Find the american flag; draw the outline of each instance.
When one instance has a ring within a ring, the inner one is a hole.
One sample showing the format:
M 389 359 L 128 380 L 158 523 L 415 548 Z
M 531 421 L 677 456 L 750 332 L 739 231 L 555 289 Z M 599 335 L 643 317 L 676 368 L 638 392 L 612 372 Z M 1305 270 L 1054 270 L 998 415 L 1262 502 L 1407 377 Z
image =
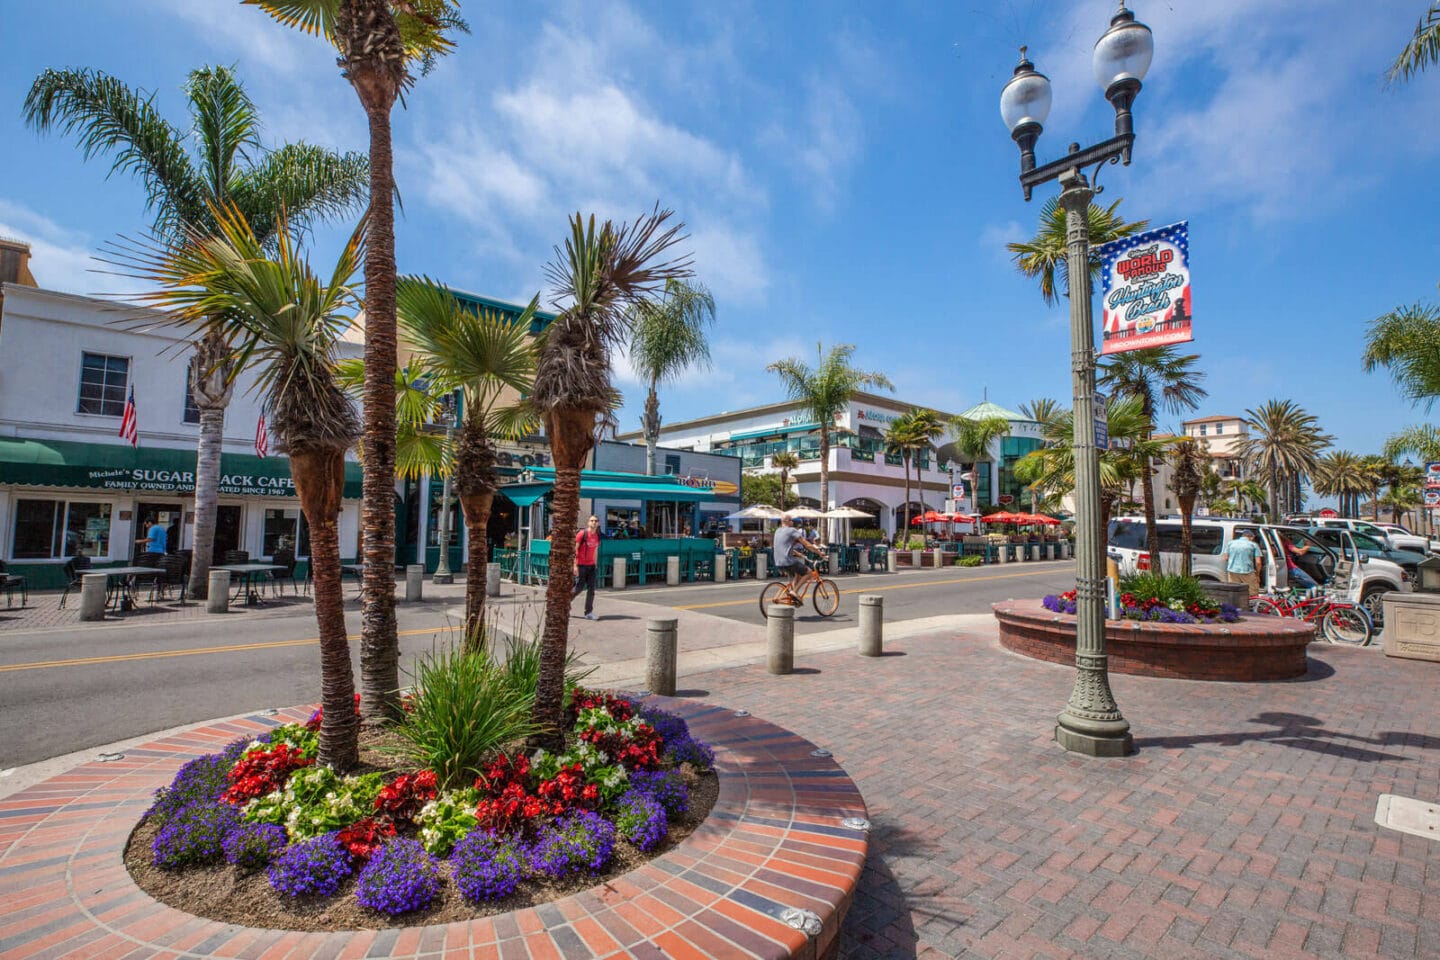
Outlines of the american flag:
M 260 458 L 264 458 L 268 456 L 269 449 L 268 432 L 265 416 L 262 410 L 259 416 L 254 443 L 254 447 L 257 454 Z
M 133 386 L 131 386 L 128 399 L 124 408 L 118 436 L 128 441 L 132 447 L 138 447 L 138 420 Z

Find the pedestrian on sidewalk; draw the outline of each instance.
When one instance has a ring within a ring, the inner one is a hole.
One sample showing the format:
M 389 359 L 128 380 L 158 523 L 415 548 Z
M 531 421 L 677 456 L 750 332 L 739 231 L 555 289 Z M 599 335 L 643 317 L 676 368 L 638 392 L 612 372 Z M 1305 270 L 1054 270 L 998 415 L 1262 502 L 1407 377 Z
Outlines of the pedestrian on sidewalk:
M 1260 593 L 1260 572 L 1261 550 L 1255 542 L 1255 531 L 1246 528 L 1240 532 L 1225 549 L 1227 578 L 1229 582 L 1246 584 L 1252 596 Z
M 598 517 L 593 515 L 588 518 L 587 529 L 577 532 L 574 568 L 575 579 L 572 594 L 572 601 L 583 588 L 586 592 L 584 616 L 587 620 L 597 620 L 593 610 L 597 576 L 597 557 L 600 540 Z

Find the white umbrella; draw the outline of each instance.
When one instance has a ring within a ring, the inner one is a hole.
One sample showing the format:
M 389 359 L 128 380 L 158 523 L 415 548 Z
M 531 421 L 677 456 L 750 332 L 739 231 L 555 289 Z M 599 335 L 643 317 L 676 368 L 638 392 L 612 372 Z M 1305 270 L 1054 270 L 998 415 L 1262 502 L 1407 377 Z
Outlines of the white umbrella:
M 780 519 L 782 515 L 781 511 L 774 507 L 762 504 L 758 504 L 727 515 L 727 519 Z
M 861 519 L 874 520 L 874 515 L 845 505 L 826 512 L 821 515 L 828 519 L 842 519 L 846 520 L 844 537 L 846 545 L 850 546 L 850 525 L 848 521 L 852 519 Z
M 817 519 L 824 518 L 830 515 L 815 508 L 800 506 L 785 512 L 793 519 Z

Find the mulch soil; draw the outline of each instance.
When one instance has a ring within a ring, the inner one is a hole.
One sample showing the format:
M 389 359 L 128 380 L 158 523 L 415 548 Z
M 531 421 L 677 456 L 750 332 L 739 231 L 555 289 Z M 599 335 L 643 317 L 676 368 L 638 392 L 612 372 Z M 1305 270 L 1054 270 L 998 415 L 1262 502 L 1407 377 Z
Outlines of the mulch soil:
M 137 885 L 156 900 L 195 916 L 248 927 L 297 931 L 336 931 L 444 924 L 506 913 L 550 902 L 587 890 L 626 873 L 674 848 L 706 819 L 718 796 L 718 779 L 713 771 L 697 772 L 687 765 L 681 768 L 690 789 L 688 814 L 671 820 L 667 838 L 653 850 L 644 853 L 623 841 L 617 841 L 610 867 L 601 874 L 578 877 L 562 882 L 524 880 L 514 894 L 504 899 L 476 905 L 464 899 L 450 878 L 448 861 L 441 860 L 442 887 L 428 909 L 394 917 L 360 906 L 354 895 L 359 869 L 330 897 L 309 896 L 293 897 L 273 890 L 263 869 L 250 873 L 225 863 L 173 871 L 160 869 L 153 865 L 151 850 L 157 828 L 144 820 L 137 825 L 125 850 L 125 863 Z M 360 767 L 352 772 L 400 771 L 404 764 L 381 748 L 391 745 L 374 738 L 362 746 Z

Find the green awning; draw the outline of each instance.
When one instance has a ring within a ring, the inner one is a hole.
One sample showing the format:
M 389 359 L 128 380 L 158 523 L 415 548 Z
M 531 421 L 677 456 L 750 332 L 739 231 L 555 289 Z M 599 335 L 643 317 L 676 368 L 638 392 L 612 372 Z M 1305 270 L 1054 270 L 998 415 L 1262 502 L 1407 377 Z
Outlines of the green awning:
M 197 452 L 193 449 L 134 447 L 119 443 L 108 444 L 67 441 L 0 438 L 0 485 L 84 488 L 160 494 L 193 494 Z M 296 497 L 287 457 L 279 455 L 266 458 L 228 452 L 222 454 L 220 493 L 225 496 Z M 358 463 L 346 462 L 345 499 L 360 498 L 362 488 L 362 470 Z
M 731 434 L 729 441 L 734 441 L 784 435 L 791 433 L 818 430 L 820 424 L 813 422 L 802 424 L 794 424 L 786 426 L 754 430 Z
M 499 486 L 498 490 L 519 507 L 528 507 L 549 493 L 554 485 L 550 483 L 523 483 Z
M 647 476 L 605 471 L 583 470 L 581 474 L 580 496 L 587 499 L 628 499 L 693 503 L 718 499 L 715 491 L 684 484 L 669 476 Z M 525 480 L 519 483 L 499 486 L 498 490 L 518 506 L 527 507 L 550 492 L 554 482 L 554 468 L 535 468 L 524 472 Z

